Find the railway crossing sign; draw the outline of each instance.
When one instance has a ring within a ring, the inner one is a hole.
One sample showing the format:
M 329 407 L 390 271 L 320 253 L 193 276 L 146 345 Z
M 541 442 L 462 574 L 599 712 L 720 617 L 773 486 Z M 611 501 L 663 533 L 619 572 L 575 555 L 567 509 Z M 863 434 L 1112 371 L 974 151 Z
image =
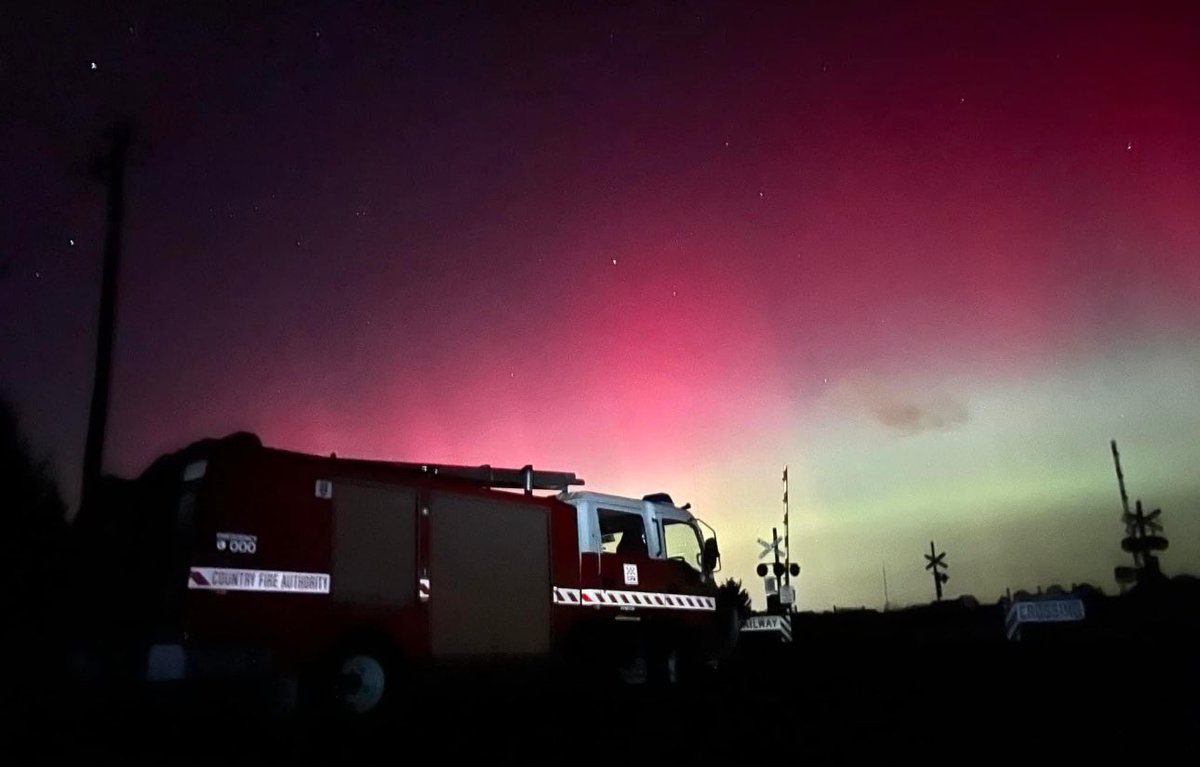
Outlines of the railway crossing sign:
M 745 620 L 742 624 L 740 630 L 749 633 L 776 633 L 780 642 L 785 643 L 792 643 L 792 628 L 790 615 L 756 615 Z
M 781 557 L 785 555 L 781 548 L 782 541 L 776 535 L 771 543 L 760 538 L 756 540 L 763 549 L 758 558 L 763 559 L 772 554 Z
M 946 552 L 937 553 L 933 540 L 931 542 L 930 549 L 930 553 L 923 556 L 927 561 L 925 569 L 932 572 L 935 584 L 937 602 L 942 600 L 942 585 L 949 580 L 949 575 L 941 570 L 948 569 L 948 565 L 945 560 Z
M 1077 598 L 1061 598 L 1055 599 L 1019 600 L 1010 605 L 1006 615 L 1006 635 L 1009 640 L 1020 640 L 1022 625 L 1037 623 L 1049 623 L 1076 622 L 1085 620 L 1086 612 L 1084 602 Z

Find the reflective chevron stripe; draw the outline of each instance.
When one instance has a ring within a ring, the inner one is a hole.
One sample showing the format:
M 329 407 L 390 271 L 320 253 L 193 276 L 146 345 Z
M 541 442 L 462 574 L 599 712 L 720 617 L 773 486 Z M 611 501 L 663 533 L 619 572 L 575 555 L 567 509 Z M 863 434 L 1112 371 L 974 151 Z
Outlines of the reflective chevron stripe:
M 553 587 L 553 600 L 555 604 L 586 606 L 611 606 L 635 608 L 639 607 L 664 609 L 712 611 L 716 609 L 716 597 L 636 591 L 593 589 L 576 589 L 560 587 Z

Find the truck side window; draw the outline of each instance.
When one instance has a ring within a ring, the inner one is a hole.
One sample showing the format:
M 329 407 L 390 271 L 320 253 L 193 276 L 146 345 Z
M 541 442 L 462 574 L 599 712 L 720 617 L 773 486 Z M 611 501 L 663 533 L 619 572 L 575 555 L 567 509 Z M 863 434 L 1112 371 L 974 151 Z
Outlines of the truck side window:
M 601 538 L 601 552 L 611 554 L 648 556 L 644 523 L 642 515 L 606 509 L 599 509 L 597 513 Z
M 684 521 L 667 519 L 663 521 L 663 529 L 667 559 L 681 561 L 687 564 L 699 572 L 702 567 L 702 547 L 696 529 L 690 524 Z

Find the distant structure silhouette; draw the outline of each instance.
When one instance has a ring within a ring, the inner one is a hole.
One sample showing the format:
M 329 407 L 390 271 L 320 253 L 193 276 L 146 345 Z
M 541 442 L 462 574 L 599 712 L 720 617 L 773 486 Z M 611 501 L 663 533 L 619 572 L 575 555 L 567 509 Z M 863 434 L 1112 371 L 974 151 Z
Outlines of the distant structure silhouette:
M 943 596 L 943 584 L 948 581 L 949 575 L 941 570 L 948 569 L 948 565 L 945 561 L 946 553 L 944 552 L 938 554 L 934 543 L 932 540 L 930 546 L 930 553 L 924 556 L 927 561 L 925 569 L 931 571 L 933 576 L 935 586 L 936 600 L 941 603 Z
M 1125 526 L 1125 536 L 1121 543 L 1122 549 L 1132 555 L 1133 567 L 1116 567 L 1114 573 L 1117 582 L 1122 586 L 1160 580 L 1162 576 L 1161 568 L 1155 552 L 1166 550 L 1169 541 L 1162 535 L 1161 509 L 1156 509 L 1148 513 L 1144 512 L 1140 498 L 1135 502 L 1135 511 L 1131 513 L 1116 439 L 1110 442 L 1122 503 L 1122 521 Z

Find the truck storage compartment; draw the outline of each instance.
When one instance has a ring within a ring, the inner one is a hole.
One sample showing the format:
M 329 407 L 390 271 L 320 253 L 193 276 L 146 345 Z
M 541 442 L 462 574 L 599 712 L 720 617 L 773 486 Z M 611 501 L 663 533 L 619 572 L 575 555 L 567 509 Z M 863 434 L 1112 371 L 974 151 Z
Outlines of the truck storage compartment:
M 415 603 L 417 585 L 415 567 L 416 529 L 416 494 L 412 488 L 363 484 L 340 481 L 334 484 L 334 530 L 331 595 L 338 602 L 360 605 L 404 607 Z
M 550 646 L 550 613 L 549 510 L 543 505 L 491 500 L 448 493 L 435 493 L 431 496 L 429 549 L 431 589 L 431 643 L 434 656 L 444 658 L 495 657 L 518 657 L 547 653 Z

